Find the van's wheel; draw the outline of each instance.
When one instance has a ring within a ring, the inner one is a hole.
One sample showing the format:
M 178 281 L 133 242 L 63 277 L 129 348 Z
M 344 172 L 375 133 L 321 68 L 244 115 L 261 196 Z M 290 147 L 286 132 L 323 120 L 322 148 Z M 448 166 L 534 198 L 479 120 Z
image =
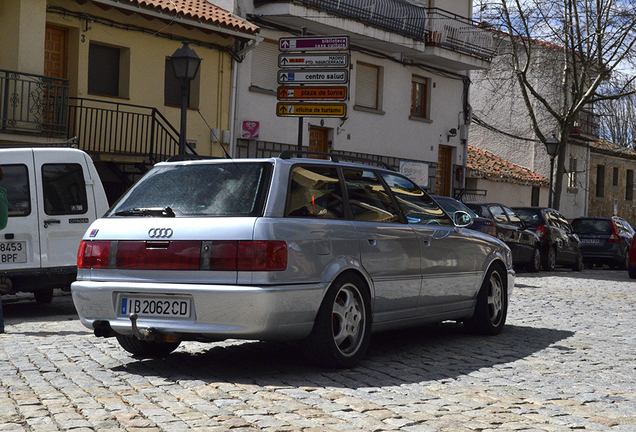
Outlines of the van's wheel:
M 134 355 L 145 358 L 161 358 L 165 357 L 175 350 L 180 345 L 180 341 L 176 342 L 163 342 L 139 340 L 133 336 L 121 335 L 117 335 L 116 338 L 122 348 L 128 352 Z
M 495 265 L 489 269 L 477 297 L 477 301 L 473 317 L 463 322 L 468 333 L 491 335 L 499 334 L 503 329 L 506 320 L 508 303 L 507 298 L 507 289 L 505 281 L 505 272 L 501 267 Z
M 546 271 L 554 271 L 556 267 L 556 248 L 554 247 L 550 247 L 546 258 L 543 264 L 543 269 Z
M 349 368 L 355 366 L 365 354 L 370 340 L 371 330 L 371 317 L 370 296 L 366 286 L 362 279 L 354 274 L 347 274 L 340 277 L 331 285 L 318 311 L 312 332 L 303 342 L 305 354 L 310 361 L 320 366 L 340 368 Z
M 49 288 L 40 290 L 33 292 L 35 299 L 38 304 L 49 304 L 51 303 L 53 298 L 54 292 L 53 288 Z

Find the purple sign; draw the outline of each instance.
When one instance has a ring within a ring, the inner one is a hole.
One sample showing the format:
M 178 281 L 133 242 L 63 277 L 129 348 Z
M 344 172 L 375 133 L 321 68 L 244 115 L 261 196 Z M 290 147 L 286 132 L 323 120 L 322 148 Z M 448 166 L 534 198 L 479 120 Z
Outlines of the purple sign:
M 336 36 L 328 37 L 307 37 L 285 38 L 279 38 L 279 51 L 308 51 L 312 50 L 316 51 L 320 50 L 325 51 L 347 50 L 349 47 L 349 36 Z

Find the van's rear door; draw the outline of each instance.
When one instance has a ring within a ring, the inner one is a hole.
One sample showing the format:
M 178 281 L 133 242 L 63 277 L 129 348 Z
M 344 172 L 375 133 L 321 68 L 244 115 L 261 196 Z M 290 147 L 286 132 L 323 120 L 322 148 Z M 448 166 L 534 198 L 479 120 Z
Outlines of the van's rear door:
M 30 149 L 5 149 L 0 154 L 0 165 L 3 171 L 4 179 L 0 185 L 7 189 L 8 209 L 8 223 L 5 229 L 0 232 L 0 271 L 7 270 L 15 270 L 40 267 L 40 249 L 38 228 L 38 214 L 36 184 L 32 152 Z
M 90 224 L 96 217 L 94 201 L 92 195 L 92 182 L 83 153 L 78 151 L 54 149 L 39 149 L 35 154 L 36 177 L 43 190 L 38 195 L 38 206 L 41 212 L 39 226 L 41 250 L 41 264 L 43 268 L 75 266 L 80 241 Z

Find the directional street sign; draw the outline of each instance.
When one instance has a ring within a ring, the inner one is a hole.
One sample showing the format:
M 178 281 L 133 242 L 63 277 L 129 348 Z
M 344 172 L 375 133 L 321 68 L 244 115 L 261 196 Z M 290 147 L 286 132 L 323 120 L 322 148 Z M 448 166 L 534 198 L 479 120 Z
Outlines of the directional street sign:
M 348 36 L 332 36 L 330 37 L 325 36 L 321 37 L 305 37 L 283 38 L 279 38 L 279 51 L 328 51 L 349 50 L 349 40 Z
M 291 103 L 279 102 L 277 105 L 276 112 L 277 116 L 282 117 L 294 116 L 297 117 L 346 117 L 346 103 Z
M 283 84 L 289 83 L 294 84 L 312 83 L 315 84 L 343 84 L 348 83 L 348 71 L 345 69 L 334 69 L 332 70 L 284 70 L 278 71 L 278 83 Z
M 349 55 L 346 53 L 332 53 L 334 54 L 325 53 L 317 54 L 319 53 L 297 54 L 285 53 L 279 55 L 278 63 L 279 67 L 348 67 L 349 63 Z
M 302 87 L 280 86 L 277 92 L 278 100 L 346 100 L 347 96 L 347 86 L 304 86 Z

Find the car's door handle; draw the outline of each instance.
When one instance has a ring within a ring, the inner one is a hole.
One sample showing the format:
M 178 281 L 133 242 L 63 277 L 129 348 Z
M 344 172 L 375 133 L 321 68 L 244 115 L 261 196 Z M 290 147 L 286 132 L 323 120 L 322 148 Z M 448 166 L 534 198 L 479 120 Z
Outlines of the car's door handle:
M 428 246 L 427 247 L 431 245 L 431 241 L 429 240 L 425 240 L 427 239 L 423 240 L 422 239 L 422 244 L 423 242 L 424 246 Z
M 60 220 L 52 219 L 47 219 L 49 220 L 44 220 L 44 228 L 48 228 L 49 225 L 54 224 L 60 224 L 61 222 Z
M 378 245 L 377 244 L 377 240 L 372 238 L 369 238 L 368 241 L 369 245 L 374 246 Z

